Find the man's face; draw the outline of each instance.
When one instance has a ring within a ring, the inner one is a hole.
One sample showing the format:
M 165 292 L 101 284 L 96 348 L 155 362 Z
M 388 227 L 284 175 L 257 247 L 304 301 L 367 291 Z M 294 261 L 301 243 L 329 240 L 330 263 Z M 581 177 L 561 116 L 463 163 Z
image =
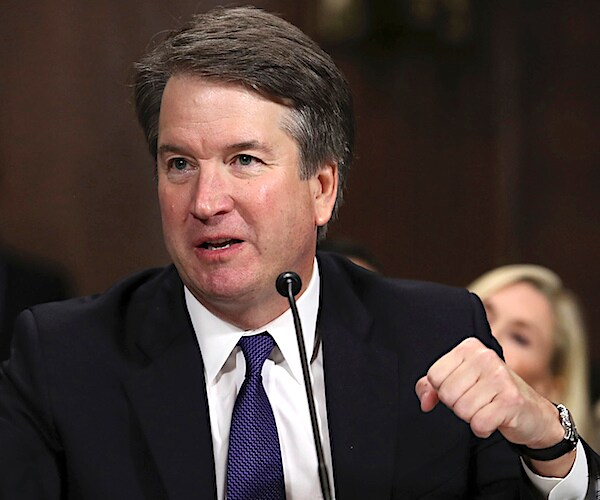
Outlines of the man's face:
M 306 285 L 311 275 L 316 242 L 316 228 L 329 220 L 335 199 L 337 172 L 335 165 L 325 165 L 313 178 L 301 180 L 299 174 L 299 150 L 297 144 L 283 127 L 284 120 L 290 116 L 288 109 L 238 85 L 214 82 L 188 76 L 174 76 L 168 81 L 163 95 L 159 123 L 157 167 L 158 171 L 158 191 L 166 246 L 185 284 L 208 309 L 222 318 L 243 328 L 255 328 L 275 318 L 286 309 L 286 301 L 275 290 L 275 280 L 279 273 L 290 270 L 298 273 Z

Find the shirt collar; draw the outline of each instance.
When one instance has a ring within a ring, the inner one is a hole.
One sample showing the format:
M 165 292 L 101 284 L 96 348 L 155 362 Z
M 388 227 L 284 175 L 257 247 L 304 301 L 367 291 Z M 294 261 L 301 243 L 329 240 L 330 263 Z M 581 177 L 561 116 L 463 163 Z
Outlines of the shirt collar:
M 237 344 L 240 337 L 244 335 L 252 335 L 266 331 L 274 338 L 283 358 L 275 361 L 287 364 L 287 368 L 298 382 L 302 381 L 302 371 L 292 313 L 289 307 L 284 313 L 267 324 L 254 330 L 243 330 L 220 319 L 205 308 L 192 294 L 185 286 L 185 301 L 203 358 L 206 378 L 210 384 L 214 381 Z M 317 261 L 315 257 L 312 276 L 307 288 L 297 301 L 297 306 L 300 317 L 308 360 L 310 361 L 314 347 L 317 317 L 319 304 L 320 284 L 320 276 Z

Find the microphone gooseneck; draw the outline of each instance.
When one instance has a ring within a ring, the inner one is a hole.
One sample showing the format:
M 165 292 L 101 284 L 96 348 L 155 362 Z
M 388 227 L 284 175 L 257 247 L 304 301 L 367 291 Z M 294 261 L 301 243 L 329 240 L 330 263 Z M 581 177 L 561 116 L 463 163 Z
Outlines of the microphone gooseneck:
M 318 471 L 322 495 L 324 500 L 330 500 L 332 499 L 328 473 L 324 458 L 321 440 L 316 413 L 312 385 L 310 379 L 309 369 L 300 319 L 296 305 L 295 296 L 300 292 L 302 285 L 301 279 L 297 273 L 289 271 L 280 274 L 276 281 L 276 289 L 280 294 L 288 299 L 294 322 L 303 376 L 310 416 L 318 463 Z

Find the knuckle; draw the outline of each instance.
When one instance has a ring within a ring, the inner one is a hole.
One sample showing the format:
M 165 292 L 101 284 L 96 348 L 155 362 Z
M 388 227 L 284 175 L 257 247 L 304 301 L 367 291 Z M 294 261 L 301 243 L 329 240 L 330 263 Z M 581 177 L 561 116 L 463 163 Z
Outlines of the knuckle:
M 480 340 L 475 337 L 467 337 L 461 344 L 463 347 L 469 350 L 476 350 L 482 347 L 483 347 L 483 345 L 480 341 Z
M 477 346 L 480 344 L 479 340 L 475 337 L 468 337 L 463 341 L 463 345 L 468 346 Z
M 506 370 L 504 366 L 500 364 L 496 364 L 496 366 L 494 366 L 489 370 L 490 378 L 498 385 L 509 387 L 514 387 L 514 385 Z
M 477 353 L 478 360 L 485 366 L 498 368 L 500 359 L 495 351 L 486 347 L 482 346 Z
M 492 429 L 489 422 L 484 418 L 476 415 L 470 420 L 470 425 L 471 429 L 476 436 L 482 438 L 486 438 L 490 436 L 495 429 Z
M 431 367 L 428 371 L 426 376 L 426 380 L 436 389 L 439 389 L 440 386 L 442 381 L 438 375 L 437 372 L 434 367 Z
M 453 412 L 460 418 L 465 421 L 469 423 L 473 416 L 473 412 L 471 407 L 468 403 L 464 401 L 464 397 L 457 400 L 452 408 Z
M 514 407 L 522 407 L 525 403 L 525 398 L 516 387 L 511 387 L 505 391 L 504 398 L 507 405 Z
M 459 396 L 456 391 L 454 387 L 449 384 L 442 384 L 438 390 L 438 397 L 443 403 L 454 411 L 454 407 L 457 401 Z

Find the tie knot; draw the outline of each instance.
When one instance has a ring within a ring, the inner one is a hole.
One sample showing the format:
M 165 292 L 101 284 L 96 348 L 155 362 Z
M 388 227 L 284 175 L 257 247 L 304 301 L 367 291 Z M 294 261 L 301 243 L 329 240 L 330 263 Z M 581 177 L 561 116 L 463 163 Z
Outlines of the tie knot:
M 257 335 L 240 337 L 238 344 L 241 348 L 245 358 L 247 367 L 246 372 L 247 376 L 251 374 L 255 375 L 260 373 L 265 360 L 269 357 L 275 344 L 274 339 L 266 332 Z

